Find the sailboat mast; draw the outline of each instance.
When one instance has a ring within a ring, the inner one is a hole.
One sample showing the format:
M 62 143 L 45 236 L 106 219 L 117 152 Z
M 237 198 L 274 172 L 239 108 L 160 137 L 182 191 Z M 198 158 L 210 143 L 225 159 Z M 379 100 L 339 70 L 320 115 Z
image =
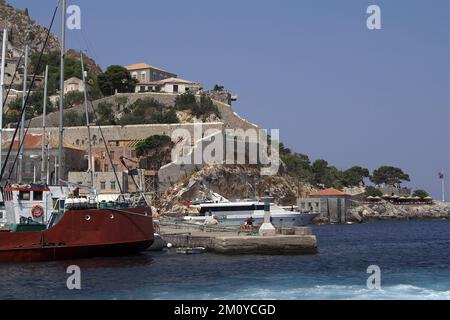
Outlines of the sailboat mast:
M 60 64 L 60 99 L 59 122 L 59 139 L 58 162 L 58 176 L 56 181 L 58 185 L 58 183 L 63 177 L 63 149 L 64 119 L 64 68 L 65 46 L 65 28 L 66 6 L 66 0 L 62 0 L 61 15 L 61 41 Z
M 0 68 L 0 166 L 2 162 L 2 153 L 3 131 L 3 117 L 4 105 L 3 105 L 5 85 L 4 84 L 5 73 L 6 63 L 7 50 L 8 38 L 8 33 L 7 29 L 4 29 L 3 32 L 2 54 L 2 58 Z
M 19 184 L 23 182 L 23 168 L 24 148 L 25 144 L 23 142 L 25 138 L 25 127 L 26 111 L 22 115 L 21 121 L 19 123 L 20 128 L 19 141 L 19 154 L 18 177 L 18 182 Z M 27 93 L 28 87 L 27 89 L 28 71 L 29 49 L 29 45 L 25 45 L 25 60 L 24 71 L 23 86 L 22 105 L 23 110 L 27 99 Z
M 90 186 L 93 187 L 94 185 L 94 167 L 92 161 L 92 155 L 91 136 L 90 127 L 89 123 L 90 123 L 89 117 L 88 106 L 87 89 L 86 80 L 86 75 L 84 65 L 83 54 L 81 50 L 80 53 L 81 59 L 82 77 L 84 89 L 84 100 L 85 106 L 86 122 L 88 134 L 88 162 L 90 177 Z
M 46 137 L 46 117 L 47 101 L 47 97 L 48 75 L 48 64 L 45 69 L 44 92 L 43 110 L 43 114 L 42 133 L 42 143 L 41 164 L 41 182 L 45 182 L 44 178 L 46 177 L 45 169 L 46 165 L 45 151 Z

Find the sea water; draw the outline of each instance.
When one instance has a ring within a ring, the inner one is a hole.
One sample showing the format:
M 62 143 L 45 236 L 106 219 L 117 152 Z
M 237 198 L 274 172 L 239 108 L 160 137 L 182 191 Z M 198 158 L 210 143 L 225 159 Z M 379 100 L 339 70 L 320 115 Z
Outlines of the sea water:
M 450 221 L 383 221 L 352 225 L 325 225 L 312 227 L 318 238 L 319 253 L 315 255 L 297 256 L 225 256 L 213 254 L 193 255 L 179 255 L 173 249 L 158 253 L 149 252 L 133 257 L 91 259 L 75 261 L 25 264 L 0 264 L 0 299 L 450 299 Z M 81 269 L 81 290 L 68 290 L 66 283 L 69 276 L 66 272 L 68 265 L 78 265 Z M 381 271 L 381 289 L 371 289 L 367 288 L 367 267 L 377 265 Z

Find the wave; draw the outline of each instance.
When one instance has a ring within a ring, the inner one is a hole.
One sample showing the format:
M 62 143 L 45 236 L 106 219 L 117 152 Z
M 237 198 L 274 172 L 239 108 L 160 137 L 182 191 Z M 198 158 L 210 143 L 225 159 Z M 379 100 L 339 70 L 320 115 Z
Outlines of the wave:
M 304 288 L 286 289 L 282 290 L 278 289 L 272 289 L 250 288 L 237 291 L 224 297 L 216 297 L 219 299 L 236 299 L 240 300 L 244 299 L 253 300 L 266 299 L 279 300 L 327 300 L 331 299 L 344 300 L 450 300 L 450 291 L 441 291 L 404 284 L 398 284 L 400 285 L 386 286 L 379 290 L 371 290 L 365 287 L 360 286 L 326 285 Z

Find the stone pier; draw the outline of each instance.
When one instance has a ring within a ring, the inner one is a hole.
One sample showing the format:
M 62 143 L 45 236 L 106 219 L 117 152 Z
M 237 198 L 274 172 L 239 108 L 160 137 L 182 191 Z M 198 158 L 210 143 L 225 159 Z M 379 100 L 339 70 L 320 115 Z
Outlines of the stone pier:
M 174 229 L 163 227 L 161 229 L 161 236 L 167 242 L 172 244 L 175 248 L 186 247 L 204 247 L 209 252 L 232 255 L 250 254 L 267 255 L 289 255 L 316 254 L 318 249 L 316 236 L 312 234 L 311 228 L 307 227 L 283 228 L 282 230 L 278 230 L 278 234 L 273 236 L 251 236 L 237 232 L 217 232 L 211 231 L 207 232 L 193 229 Z

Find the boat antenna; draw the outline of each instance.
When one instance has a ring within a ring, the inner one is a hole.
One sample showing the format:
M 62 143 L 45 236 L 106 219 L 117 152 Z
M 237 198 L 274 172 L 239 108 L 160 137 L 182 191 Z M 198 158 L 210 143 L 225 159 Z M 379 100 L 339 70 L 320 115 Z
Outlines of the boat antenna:
M 47 31 L 47 34 L 45 39 L 44 44 L 40 52 L 39 58 L 34 69 L 35 71 L 29 88 L 27 94 L 25 101 L 25 106 L 21 110 L 19 117 L 19 122 L 20 122 L 24 113 L 25 113 L 27 104 L 30 97 L 31 89 L 34 85 L 38 71 L 40 68 L 42 61 L 43 54 L 48 42 L 50 35 L 51 30 L 54 22 L 59 5 L 59 2 L 53 14 L 52 18 L 51 23 Z M 11 140 L 6 157 L 2 165 L 0 176 L 0 181 L 2 181 L 5 173 L 9 158 L 11 155 L 12 150 L 20 125 L 17 125 Z
M 2 153 L 2 149 L 3 123 L 3 112 L 5 104 L 3 100 L 4 90 L 5 85 L 4 84 L 5 72 L 8 41 L 8 30 L 4 28 L 3 32 L 2 47 L 2 52 L 0 70 L 0 164 L 1 162 Z
M 88 100 L 87 93 L 86 76 L 87 72 L 85 72 L 83 56 L 83 52 L 81 50 L 80 52 L 80 56 L 82 72 L 82 78 L 84 90 L 84 99 L 85 109 L 86 123 L 88 135 L 88 171 L 90 174 L 90 185 L 92 189 L 94 186 L 94 167 L 92 159 L 92 150 L 91 139 L 90 122 L 88 108 Z
M 24 154 L 23 149 L 23 143 L 22 143 L 25 139 L 25 135 L 24 128 L 26 117 L 25 111 L 22 115 L 21 120 L 18 125 L 20 127 L 19 136 L 20 146 L 18 150 L 19 157 L 18 172 L 18 183 L 21 184 L 23 179 L 23 158 Z M 28 74 L 29 58 L 29 48 L 28 43 L 25 47 L 25 59 L 24 70 L 23 83 L 22 104 L 22 108 L 25 108 L 26 103 L 27 87 Z M 30 86 L 30 90 L 33 88 Z M 36 70 L 35 74 L 38 71 Z
M 65 24 L 66 4 L 66 0 L 62 0 L 61 15 L 61 37 L 60 60 L 60 98 L 59 121 L 59 139 L 58 162 L 58 179 L 62 179 L 63 175 L 63 163 L 62 159 L 63 149 L 64 120 L 64 69 L 65 47 Z
M 45 151 L 46 143 L 46 120 L 47 98 L 48 76 L 48 74 L 49 68 L 47 64 L 45 70 L 44 88 L 44 92 L 43 96 L 44 96 L 43 107 L 43 111 L 42 132 L 42 141 L 41 162 L 41 182 L 42 182 L 46 181 L 44 177 L 46 177 L 45 169 L 46 169 L 45 157 L 46 149 Z M 47 179 L 47 184 L 49 183 Z

